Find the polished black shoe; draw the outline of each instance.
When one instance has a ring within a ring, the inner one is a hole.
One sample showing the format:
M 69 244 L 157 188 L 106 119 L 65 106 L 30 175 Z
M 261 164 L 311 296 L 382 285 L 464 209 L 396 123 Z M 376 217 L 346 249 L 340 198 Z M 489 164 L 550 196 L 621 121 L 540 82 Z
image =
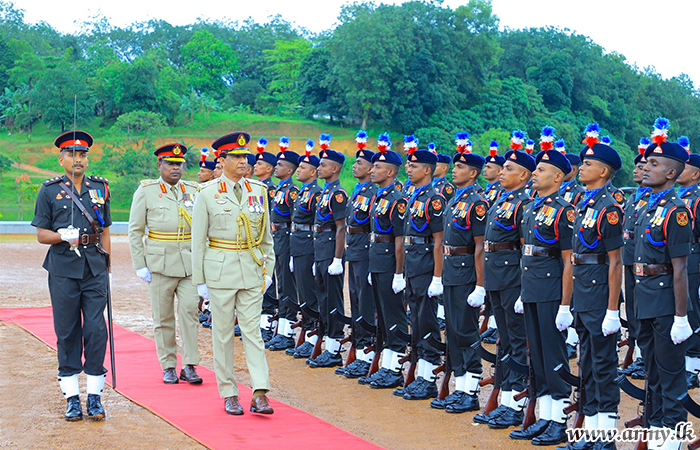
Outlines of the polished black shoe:
M 499 416 L 504 413 L 507 407 L 503 405 L 499 405 L 499 406 L 487 414 L 481 413 L 475 415 L 472 420 L 477 423 L 486 424 L 491 420 Z
M 332 354 L 328 351 L 324 349 L 324 352 L 316 358 L 309 361 L 309 366 L 313 368 L 327 368 L 339 366 L 343 366 L 343 361 L 340 354 Z
M 443 399 L 436 398 L 430 402 L 430 407 L 436 409 L 442 409 L 444 410 L 447 405 L 454 403 L 460 400 L 466 393 L 462 391 L 454 391 Z
M 445 406 L 445 410 L 447 413 L 458 414 L 473 411 L 477 411 L 480 409 L 479 400 L 477 395 L 470 395 L 465 393 L 459 400 L 453 403 L 449 404 Z
M 687 371 L 686 372 L 687 390 L 695 389 L 696 388 L 700 387 L 700 382 L 698 378 L 698 374 L 693 372 Z
M 566 423 L 558 423 L 554 421 L 550 421 L 545 431 L 538 436 L 532 439 L 532 444 L 539 446 L 550 446 L 566 442 L 567 438 L 566 431 Z
M 195 385 L 202 384 L 203 380 L 196 372 L 194 365 L 184 365 L 181 371 L 179 379 L 188 383 Z
M 83 417 L 79 395 L 75 395 L 67 398 L 67 408 L 64 415 L 64 419 L 67 421 L 79 421 L 83 419 Z
M 207 310 L 199 312 L 199 313 L 198 319 L 199 317 L 199 321 L 202 325 L 205 322 L 210 322 L 211 320 L 211 312 L 208 310 Z
M 267 342 L 271 340 L 273 338 L 274 334 L 273 330 L 268 328 L 266 329 L 261 328 L 261 335 L 263 339 L 263 341 Z
M 438 318 L 438 322 L 440 329 L 441 330 L 445 330 L 446 326 L 446 323 L 444 318 Z
M 617 449 L 616 445 L 614 441 L 609 442 L 603 441 L 597 441 L 593 448 L 595 450 L 615 450 Z
M 334 372 L 335 375 L 345 375 L 347 369 L 345 368 L 347 367 L 339 367 L 335 369 Z
M 270 347 L 278 343 L 283 337 L 283 336 L 279 334 L 277 335 L 276 335 L 269 340 L 266 341 L 264 345 L 266 349 L 270 349 Z
M 178 384 L 179 381 L 176 372 L 175 368 L 168 368 L 164 370 L 163 381 L 166 384 Z
M 406 400 L 424 400 L 438 397 L 438 389 L 436 384 L 434 381 L 432 382 L 423 379 L 422 385 L 413 390 L 404 392 L 403 398 Z
M 310 357 L 313 351 L 314 345 L 309 342 L 304 342 L 298 347 L 293 351 L 292 356 L 296 359 L 301 359 Z
M 485 332 L 480 335 L 480 338 L 483 343 L 490 344 L 495 344 L 497 340 L 498 335 L 497 328 L 488 328 Z
M 510 432 L 509 437 L 515 440 L 530 440 L 544 433 L 548 426 L 551 421 L 540 419 L 535 422 L 535 423 L 528 427 L 523 429 L 514 430 Z
M 571 360 L 576 359 L 577 355 L 577 349 L 575 345 L 572 345 L 567 343 L 566 346 L 568 359 Z
M 205 328 L 211 329 L 212 328 L 212 324 L 211 320 L 203 322 L 202 321 L 202 326 Z
M 646 373 L 644 368 L 640 368 L 631 372 L 629 375 L 632 379 L 643 380 L 646 378 Z
M 236 337 L 240 337 L 241 335 L 241 331 L 239 325 L 236 324 L 234 327 L 234 334 Z
M 87 405 L 87 419 L 97 421 L 105 419 L 105 413 L 102 405 L 100 396 L 95 394 L 88 394 Z
M 346 367 L 345 373 L 343 375 L 347 378 L 353 379 L 362 377 L 367 375 L 370 369 L 370 363 L 366 361 L 356 359 L 355 361 Z
M 279 337 L 278 341 L 273 344 L 271 340 L 268 344 L 270 344 L 267 348 L 271 351 L 281 351 L 296 347 L 295 346 L 295 342 L 293 338 L 285 336 L 277 335 L 275 339 Z
M 597 441 L 586 441 L 585 437 L 580 440 L 572 444 L 568 444 L 565 446 L 556 447 L 555 450 L 593 450 L 596 445 Z
M 416 377 L 413 382 L 402 388 L 398 388 L 393 390 L 392 394 L 396 396 L 403 397 L 407 393 L 412 392 L 421 387 L 424 382 L 427 382 L 421 377 Z
M 378 377 L 370 382 L 370 388 L 377 389 L 388 389 L 393 388 L 400 387 L 404 384 L 404 379 L 401 371 L 392 371 L 388 369 L 382 368 L 377 373 L 384 371 L 380 377 Z
M 495 418 L 490 420 L 488 423 L 489 428 L 496 429 L 505 429 L 514 426 L 521 425 L 523 421 L 523 412 L 507 407 L 503 414 Z
M 358 383 L 364 385 L 370 385 L 373 381 L 378 380 L 384 376 L 385 376 L 386 372 L 390 372 L 385 368 L 380 368 L 380 369 L 371 375 L 361 376 L 363 377 L 358 378 Z

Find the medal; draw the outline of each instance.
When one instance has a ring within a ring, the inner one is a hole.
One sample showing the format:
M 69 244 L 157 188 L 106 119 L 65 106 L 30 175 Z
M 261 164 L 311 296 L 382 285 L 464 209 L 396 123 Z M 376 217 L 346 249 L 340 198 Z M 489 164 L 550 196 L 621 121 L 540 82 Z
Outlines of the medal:
M 184 203 L 185 207 L 190 208 L 193 206 L 193 202 L 190 200 L 186 200 Z

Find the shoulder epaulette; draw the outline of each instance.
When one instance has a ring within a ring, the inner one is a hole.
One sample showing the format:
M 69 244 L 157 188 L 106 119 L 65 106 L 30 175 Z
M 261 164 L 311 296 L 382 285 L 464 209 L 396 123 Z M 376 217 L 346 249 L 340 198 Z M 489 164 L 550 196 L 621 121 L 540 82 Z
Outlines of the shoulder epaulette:
M 182 180 L 183 184 L 184 184 L 187 186 L 194 188 L 199 191 L 200 189 L 200 184 L 196 182 Z
M 157 180 L 149 179 L 145 179 L 147 180 L 141 180 L 140 182 L 141 186 L 147 186 L 152 185 L 157 183 Z
M 47 180 L 43 183 L 46 185 L 48 185 L 60 182 L 62 179 L 62 177 L 56 177 Z
M 218 185 L 220 179 L 219 178 L 215 178 L 215 179 L 199 184 L 199 189 L 201 190 L 205 188 L 207 188 L 211 186 Z
M 246 179 L 250 184 L 254 184 L 265 188 L 267 189 L 268 186 L 259 180 L 249 179 L 246 178 Z
M 87 178 L 91 180 L 92 181 L 96 181 L 101 182 L 105 184 L 108 184 L 109 182 L 106 178 L 97 176 L 88 176 Z

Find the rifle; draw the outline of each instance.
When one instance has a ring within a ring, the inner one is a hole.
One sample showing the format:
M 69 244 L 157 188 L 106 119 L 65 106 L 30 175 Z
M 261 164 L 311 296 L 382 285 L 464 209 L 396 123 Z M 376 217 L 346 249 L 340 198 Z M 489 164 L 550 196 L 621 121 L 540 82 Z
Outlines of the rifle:
M 528 380 L 526 389 L 514 396 L 515 401 L 519 401 L 526 396 L 528 397 L 528 403 L 525 415 L 523 421 L 523 429 L 526 429 L 536 422 L 535 410 L 537 401 L 536 377 L 530 356 L 530 352 L 528 348 L 527 355 L 528 364 L 526 365 L 521 364 L 513 359 L 510 354 L 504 356 L 502 360 L 506 365 L 507 367 L 515 372 L 526 376 Z
M 574 375 L 569 371 L 568 364 L 560 364 L 554 368 L 554 370 L 564 382 L 573 387 L 575 401 L 563 410 L 567 415 L 575 410 L 576 414 L 574 420 L 573 428 L 583 428 L 584 416 L 583 410 L 586 400 L 585 387 L 582 378 Z
M 485 406 L 483 414 L 488 414 L 498 407 L 498 396 L 500 392 L 503 378 L 502 355 L 502 349 L 499 338 L 496 344 L 498 353 L 494 354 L 485 349 L 478 340 L 471 345 L 471 348 L 475 350 L 484 360 L 492 364 L 493 370 L 493 376 L 482 380 L 479 382 L 480 386 L 484 386 L 488 384 L 492 384 L 493 388 Z
M 395 324 L 390 327 L 390 330 L 396 337 L 410 345 L 411 349 L 410 353 L 409 353 L 399 360 L 400 365 L 406 363 L 404 362 L 410 361 L 408 369 L 405 377 L 404 386 L 407 386 L 415 380 L 415 373 L 418 361 L 417 354 L 417 350 L 412 333 L 409 335 L 398 328 L 398 324 Z
M 650 413 L 653 393 L 649 386 L 648 377 L 645 381 L 645 389 L 641 389 L 631 383 L 625 375 L 621 375 L 614 380 L 623 392 L 640 401 L 640 406 L 642 406 L 642 413 L 636 418 L 625 422 L 625 427 L 629 428 L 640 425 L 643 429 L 643 433 L 639 440 L 634 447 L 635 450 L 648 450 L 648 443 L 646 439 L 647 431 L 649 427 L 648 417 Z
M 432 371 L 434 375 L 444 372 L 439 391 L 438 398 L 442 400 L 449 395 L 449 384 L 452 374 L 452 369 L 449 348 L 449 346 L 436 338 L 432 333 L 428 333 L 424 338 L 429 345 L 439 352 L 444 355 L 444 363 Z
M 356 357 L 356 347 L 355 332 L 353 328 L 353 322 L 350 317 L 348 317 L 343 314 L 335 307 L 330 313 L 332 317 L 333 317 L 344 325 L 351 325 L 351 334 L 344 337 L 341 341 L 341 345 L 349 341 L 351 342 L 351 345 L 349 353 L 346 359 L 345 367 L 355 361 Z
M 365 354 L 374 351 L 375 355 L 373 359 L 367 376 L 371 376 L 379 370 L 379 365 L 380 355 L 383 349 L 383 341 L 380 328 L 378 324 L 374 325 L 365 320 L 363 316 L 359 316 L 356 320 L 356 323 L 361 327 L 372 334 L 372 345 L 371 345 L 364 349 Z
M 487 331 L 489 318 L 486 314 L 486 313 L 485 309 L 480 311 L 480 314 L 483 318 L 482 322 L 480 326 L 479 333 L 480 335 Z
M 317 336 L 317 340 L 311 355 L 310 359 L 314 359 L 321 354 L 322 344 L 323 338 L 325 333 L 321 322 L 319 312 L 314 310 L 308 306 L 306 301 L 299 306 L 303 314 L 304 314 L 313 319 L 315 323 L 315 329 L 308 334 L 311 336 Z
M 289 296 L 285 296 L 281 301 L 286 304 L 289 309 L 294 310 L 297 314 L 302 311 L 297 302 L 293 301 Z M 295 348 L 298 347 L 305 342 L 305 333 L 302 327 L 301 332 L 297 340 Z M 293 330 L 302 326 L 302 321 L 300 320 L 290 325 Z

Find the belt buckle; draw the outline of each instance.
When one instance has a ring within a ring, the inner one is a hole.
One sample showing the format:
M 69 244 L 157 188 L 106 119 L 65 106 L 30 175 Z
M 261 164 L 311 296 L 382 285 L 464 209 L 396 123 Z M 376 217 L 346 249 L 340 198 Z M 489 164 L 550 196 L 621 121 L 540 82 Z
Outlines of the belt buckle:
M 297 230 L 296 228 L 296 224 L 292 222 L 291 225 L 291 231 L 293 232 Z
M 319 225 L 315 224 L 313 226 L 313 232 L 318 233 L 319 233 L 320 227 Z
M 573 253 L 571 253 L 570 257 L 570 261 L 572 265 L 576 265 L 575 259 L 576 261 L 575 254 Z
M 376 242 L 376 235 L 373 231 L 372 233 L 370 233 L 369 239 L 372 243 Z
M 409 236 L 404 236 L 404 245 L 411 245 L 411 237 Z
M 491 252 L 493 247 L 492 248 L 492 243 L 489 241 L 485 241 L 484 244 L 484 251 L 487 252 Z
M 627 230 L 623 231 L 623 239 L 629 239 L 629 232 L 630 231 Z
M 444 253 L 445 255 L 450 256 L 451 254 L 451 246 L 444 245 L 446 246 L 443 247 Z
M 525 244 L 523 248 L 523 255 L 528 256 L 532 256 L 533 252 L 533 245 L 529 244 Z
M 80 244 L 83 245 L 88 245 L 89 243 L 89 235 L 87 234 L 81 234 L 80 237 Z
M 644 276 L 644 264 L 639 263 L 635 263 L 635 275 L 640 276 Z

